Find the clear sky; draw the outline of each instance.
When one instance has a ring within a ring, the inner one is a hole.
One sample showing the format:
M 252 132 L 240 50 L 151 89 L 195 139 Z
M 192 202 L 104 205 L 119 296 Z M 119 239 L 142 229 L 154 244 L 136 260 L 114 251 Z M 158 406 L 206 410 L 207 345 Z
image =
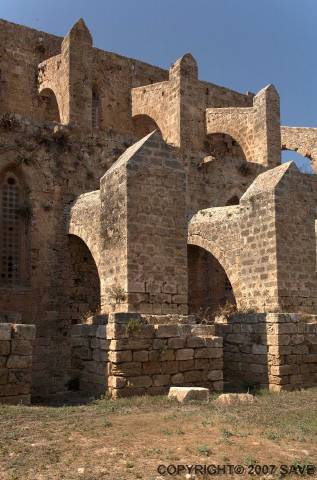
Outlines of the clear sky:
M 317 35 L 317 0 L 34 0 L 0 0 L 0 18 L 63 36 L 79 17 L 83 17 L 93 36 L 96 47 L 143 60 L 166 68 L 184 53 L 191 52 L 198 62 L 200 78 L 244 92 L 249 91 L 256 92 L 269 83 L 273 83 L 281 95 L 281 120 L 283 125 L 300 126 L 317 126 L 317 61 L 316 57 Z M 295 155 L 287 152 L 287 159 Z

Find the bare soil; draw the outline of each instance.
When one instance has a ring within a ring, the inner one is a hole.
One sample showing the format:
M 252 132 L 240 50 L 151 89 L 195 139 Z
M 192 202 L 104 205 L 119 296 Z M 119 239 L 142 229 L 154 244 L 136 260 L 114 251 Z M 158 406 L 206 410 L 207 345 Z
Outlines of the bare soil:
M 193 403 L 181 405 L 164 397 L 138 397 L 113 401 L 107 398 L 78 405 L 50 406 L 0 406 L 0 480 L 107 480 L 181 478 L 304 478 L 303 469 L 306 464 L 317 464 L 317 388 L 305 391 L 276 394 L 260 393 L 253 405 L 218 406 L 214 401 L 215 397 L 211 398 L 208 404 Z M 228 471 L 224 474 L 205 476 L 196 471 L 196 477 L 185 471 L 178 475 L 160 475 L 156 469 L 161 465 L 242 465 L 245 469 L 243 474 L 230 476 Z M 277 471 L 266 475 L 260 469 L 258 475 L 248 475 L 249 465 L 273 465 L 277 465 Z M 283 464 L 288 465 L 292 473 L 282 476 L 279 467 Z M 307 478 L 317 478 L 317 474 L 308 475 L 304 468 Z

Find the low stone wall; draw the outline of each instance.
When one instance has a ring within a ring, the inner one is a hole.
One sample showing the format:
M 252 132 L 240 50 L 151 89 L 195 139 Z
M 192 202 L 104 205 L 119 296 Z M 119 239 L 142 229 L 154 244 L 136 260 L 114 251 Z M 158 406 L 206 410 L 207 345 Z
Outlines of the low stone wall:
M 224 380 L 237 387 L 258 386 L 262 388 L 268 388 L 273 391 L 288 390 L 317 386 L 317 316 L 309 315 L 305 319 L 299 314 L 269 313 L 265 314 L 237 314 L 228 319 L 218 318 L 215 325 L 216 333 L 224 338 Z
M 15 324 L 5 323 L 0 323 L 0 403 L 21 404 L 29 404 L 31 399 L 32 365 L 32 356 L 34 340 L 35 340 L 36 329 L 34 325 Z
M 99 395 L 105 394 L 107 390 L 108 364 L 108 352 L 109 342 L 106 338 L 106 325 L 86 324 L 78 324 L 72 326 L 71 339 L 72 350 L 71 371 L 71 378 L 69 384 L 70 390 L 79 390 L 88 394 Z
M 161 324 L 157 325 L 147 324 L 140 314 L 121 313 L 109 314 L 109 320 L 107 325 L 77 325 L 72 328 L 72 352 L 73 378 L 79 377 L 79 390 L 97 394 L 109 393 L 114 398 L 134 395 L 151 394 L 165 394 L 171 385 L 208 387 L 211 391 L 223 391 L 223 362 L 222 339 L 213 335 L 214 330 L 212 326 L 205 326 L 189 324 Z

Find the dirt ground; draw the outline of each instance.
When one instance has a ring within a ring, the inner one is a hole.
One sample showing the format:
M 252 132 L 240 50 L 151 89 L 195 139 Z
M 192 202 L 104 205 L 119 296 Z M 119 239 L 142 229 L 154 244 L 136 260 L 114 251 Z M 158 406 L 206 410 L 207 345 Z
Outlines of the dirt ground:
M 128 480 L 133 479 L 156 480 L 164 478 L 223 478 L 317 478 L 306 465 L 317 465 L 317 388 L 305 391 L 278 394 L 260 393 L 253 405 L 218 406 L 212 397 L 208 404 L 193 403 L 181 405 L 164 397 L 143 397 L 117 400 L 103 399 L 78 405 L 58 406 L 0 406 L 0 480 Z M 198 465 L 198 471 L 181 470 L 180 475 L 176 475 L 175 468 L 183 469 L 182 465 Z M 206 476 L 199 469 L 201 465 L 211 465 Z M 214 465 L 226 465 L 226 473 L 215 469 Z M 229 465 L 240 465 L 240 470 L 234 470 Z M 169 473 L 165 470 L 170 464 Z M 276 470 L 269 466 L 276 465 Z

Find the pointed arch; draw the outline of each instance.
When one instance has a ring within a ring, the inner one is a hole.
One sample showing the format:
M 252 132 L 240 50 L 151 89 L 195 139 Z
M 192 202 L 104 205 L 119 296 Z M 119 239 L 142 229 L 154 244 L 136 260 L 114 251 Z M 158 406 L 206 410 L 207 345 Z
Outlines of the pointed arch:
M 40 91 L 40 104 L 42 120 L 44 121 L 61 123 L 59 108 L 56 96 L 54 92 L 51 88 L 45 88 Z

